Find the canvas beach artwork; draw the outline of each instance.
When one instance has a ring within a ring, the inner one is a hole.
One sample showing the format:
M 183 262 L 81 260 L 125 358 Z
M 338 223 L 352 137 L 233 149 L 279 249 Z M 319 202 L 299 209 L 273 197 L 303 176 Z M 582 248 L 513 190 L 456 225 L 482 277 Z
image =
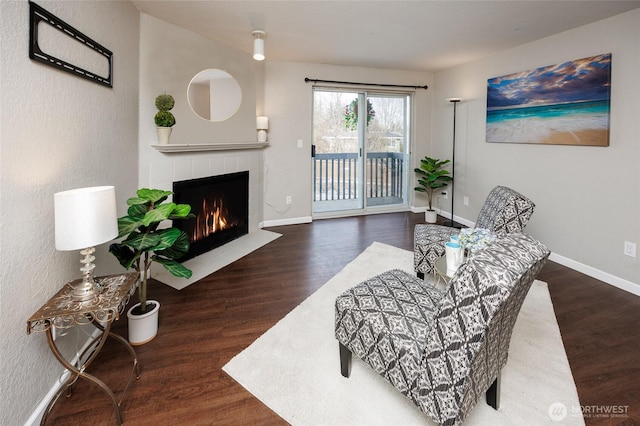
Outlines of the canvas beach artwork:
M 610 53 L 585 58 L 494 78 L 488 79 L 486 131 L 486 142 L 568 145 L 609 146 L 609 128 L 611 57 Z

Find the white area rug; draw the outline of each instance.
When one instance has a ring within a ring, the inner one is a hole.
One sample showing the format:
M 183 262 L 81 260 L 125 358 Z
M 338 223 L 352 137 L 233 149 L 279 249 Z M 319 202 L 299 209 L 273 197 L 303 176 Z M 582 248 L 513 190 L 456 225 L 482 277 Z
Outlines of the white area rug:
M 160 265 L 153 263 L 152 266 L 151 276 L 155 279 L 178 290 L 180 290 L 190 285 L 256 250 L 280 237 L 282 235 L 277 233 L 260 229 L 236 239 L 220 247 L 184 262 L 185 266 L 192 270 L 193 274 L 190 279 L 175 277 Z
M 413 256 L 411 252 L 375 242 L 322 287 L 222 368 L 226 372 L 286 421 L 294 425 L 416 425 L 431 424 L 428 417 L 391 385 L 354 355 L 350 379 L 343 378 L 340 373 L 338 344 L 334 336 L 334 302 L 336 297 L 347 289 L 372 276 L 394 268 L 413 272 Z M 497 412 L 481 400 L 464 423 L 470 425 L 495 425 L 584 424 L 582 416 L 572 414 L 572 408 L 579 408 L 579 401 L 562 342 L 546 283 L 536 280 L 527 296 L 513 332 L 509 360 L 502 373 L 501 407 Z M 552 414 L 559 423 L 550 419 L 549 410 L 553 404 Z M 566 416 L 562 416 L 562 406 L 566 411 Z

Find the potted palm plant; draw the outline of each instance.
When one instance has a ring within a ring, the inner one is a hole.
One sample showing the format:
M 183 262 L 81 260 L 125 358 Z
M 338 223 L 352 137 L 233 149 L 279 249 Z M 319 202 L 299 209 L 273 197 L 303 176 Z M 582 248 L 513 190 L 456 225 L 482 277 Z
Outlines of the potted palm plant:
M 432 158 L 425 156 L 420 162 L 420 167 L 413 170 L 418 176 L 417 186 L 413 189 L 418 192 L 422 192 L 427 194 L 428 202 L 428 209 L 425 213 L 425 221 L 428 223 L 436 223 L 437 219 L 437 214 L 432 207 L 433 196 L 434 190 L 441 188 L 447 185 L 453 180 L 448 171 L 442 167 L 450 162 L 450 160 L 441 160 Z
M 156 97 L 155 101 L 155 105 L 158 110 L 154 118 L 157 129 L 159 144 L 168 144 L 170 136 L 172 131 L 172 127 L 176 121 L 174 115 L 169 111 L 175 106 L 175 100 L 171 95 L 163 94 Z
M 137 191 L 137 197 L 127 199 L 128 208 L 127 215 L 118 219 L 119 238 L 126 237 L 119 242 L 111 244 L 109 250 L 126 269 L 134 269 L 138 272 L 139 280 L 138 292 L 139 302 L 128 311 L 129 325 L 129 339 L 132 344 L 143 344 L 154 338 L 157 333 L 159 302 L 147 299 L 147 283 L 152 262 L 161 263 L 173 276 L 189 278 L 193 274 L 190 270 L 176 260 L 185 255 L 190 248 L 189 237 L 184 231 L 173 227 L 159 228 L 162 221 L 186 219 L 195 217 L 191 212 L 191 207 L 187 204 L 164 203 L 172 191 L 142 188 Z

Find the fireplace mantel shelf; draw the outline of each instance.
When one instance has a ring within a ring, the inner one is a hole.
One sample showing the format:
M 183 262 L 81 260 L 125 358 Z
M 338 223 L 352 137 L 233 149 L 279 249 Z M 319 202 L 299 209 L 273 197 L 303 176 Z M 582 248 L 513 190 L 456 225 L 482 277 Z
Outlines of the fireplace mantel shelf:
M 245 143 L 223 143 L 187 144 L 151 144 L 151 146 L 160 152 L 166 153 L 179 152 L 213 151 L 243 150 L 250 149 L 260 149 L 265 147 L 269 144 L 265 142 L 247 142 Z

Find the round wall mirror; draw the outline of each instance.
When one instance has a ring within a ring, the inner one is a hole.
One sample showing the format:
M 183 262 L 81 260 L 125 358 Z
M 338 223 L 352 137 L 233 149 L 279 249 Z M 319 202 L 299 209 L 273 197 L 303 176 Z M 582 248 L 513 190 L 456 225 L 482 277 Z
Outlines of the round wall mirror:
M 237 81 L 228 72 L 218 69 L 208 69 L 200 72 L 190 81 L 188 88 L 188 102 L 192 110 L 201 118 L 214 122 L 224 121 L 232 117 L 238 110 L 240 106 L 242 96 L 241 89 Z

